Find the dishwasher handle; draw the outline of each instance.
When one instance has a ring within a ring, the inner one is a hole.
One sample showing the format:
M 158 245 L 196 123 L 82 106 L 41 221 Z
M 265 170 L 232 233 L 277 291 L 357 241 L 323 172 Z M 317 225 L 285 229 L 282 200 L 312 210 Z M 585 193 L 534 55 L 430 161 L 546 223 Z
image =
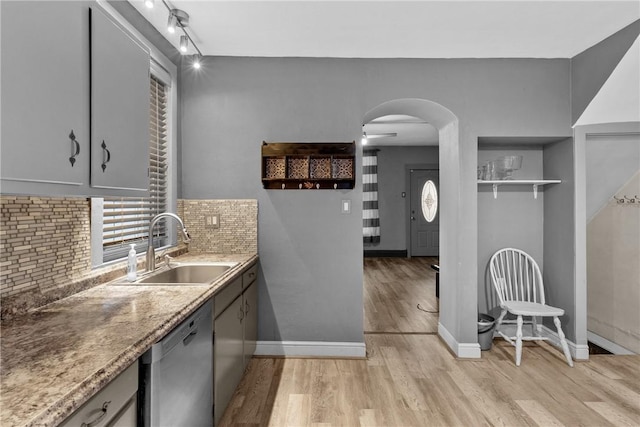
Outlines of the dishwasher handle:
M 183 342 L 184 346 L 188 346 L 190 342 L 194 339 L 197 333 L 197 328 L 196 328 L 190 332 L 183 340 Z

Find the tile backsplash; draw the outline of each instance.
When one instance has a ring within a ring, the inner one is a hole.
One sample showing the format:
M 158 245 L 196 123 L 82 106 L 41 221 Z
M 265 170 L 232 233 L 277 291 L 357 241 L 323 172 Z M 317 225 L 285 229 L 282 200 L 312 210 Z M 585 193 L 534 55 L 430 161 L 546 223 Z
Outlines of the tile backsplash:
M 126 266 L 126 261 L 97 269 L 91 268 L 90 201 L 85 198 L 65 198 L 0 195 L 0 306 L 2 319 L 8 318 L 124 275 Z M 228 253 L 257 253 L 257 200 L 178 200 L 177 214 L 183 219 L 193 239 L 188 246 L 189 252 Z M 212 229 L 205 227 L 205 216 L 218 215 L 220 228 Z M 138 264 L 141 269 L 145 258 L 139 255 Z M 179 245 L 176 254 L 182 253 L 185 249 Z
M 212 200 L 186 199 L 178 201 L 178 215 L 182 217 L 191 237 L 189 252 L 224 253 L 228 254 L 251 253 L 257 253 L 258 211 L 257 199 L 237 200 Z M 212 228 L 207 226 L 207 217 L 217 216 L 219 228 Z
M 0 298 L 38 289 L 43 292 L 77 279 L 91 270 L 90 243 L 90 209 L 88 200 L 83 198 L 64 198 L 13 196 L 1 196 L 0 201 L 1 218 L 0 233 Z

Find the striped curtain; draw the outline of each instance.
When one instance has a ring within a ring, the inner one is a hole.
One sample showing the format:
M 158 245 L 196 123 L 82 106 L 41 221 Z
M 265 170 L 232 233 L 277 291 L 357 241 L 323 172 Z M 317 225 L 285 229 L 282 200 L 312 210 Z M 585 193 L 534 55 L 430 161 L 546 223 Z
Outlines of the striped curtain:
M 365 244 L 380 243 L 380 226 L 378 206 L 377 158 L 377 150 L 365 150 L 363 153 L 363 240 Z

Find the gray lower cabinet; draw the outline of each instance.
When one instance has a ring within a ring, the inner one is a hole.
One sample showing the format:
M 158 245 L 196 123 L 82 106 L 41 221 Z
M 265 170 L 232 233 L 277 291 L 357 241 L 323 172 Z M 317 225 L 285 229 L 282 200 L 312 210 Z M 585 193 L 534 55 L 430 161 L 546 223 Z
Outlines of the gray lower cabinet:
M 61 424 L 61 427 L 99 426 L 112 427 L 135 427 L 137 423 L 137 414 L 138 362 L 136 361 L 117 377 L 103 388 L 95 395 Z
M 258 317 L 257 316 L 257 291 L 258 289 L 257 284 L 254 280 L 243 292 L 244 314 L 243 324 L 244 328 L 244 344 L 243 348 L 244 360 L 244 367 L 245 369 L 256 350 L 258 322 L 257 321 Z
M 241 380 L 248 362 L 255 352 L 257 336 L 257 285 L 256 278 L 257 264 L 253 264 L 244 272 L 242 277 L 235 280 L 219 292 L 214 298 L 214 425 L 218 424 L 236 388 Z
M 102 11 L 95 1 L 44 1 L 12 2 L 2 1 L 0 15 L 1 69 L 0 73 L 1 111 L 0 135 L 2 142 L 0 177 L 3 194 L 29 194 L 59 196 L 92 196 L 107 195 L 140 196 L 148 193 L 149 99 L 149 52 L 127 32 Z
M 226 310 L 221 313 L 214 321 L 215 334 L 214 353 L 214 425 L 218 424 L 234 392 L 242 377 L 244 371 L 243 356 L 243 333 L 241 320 L 242 312 L 242 297 L 239 295 Z

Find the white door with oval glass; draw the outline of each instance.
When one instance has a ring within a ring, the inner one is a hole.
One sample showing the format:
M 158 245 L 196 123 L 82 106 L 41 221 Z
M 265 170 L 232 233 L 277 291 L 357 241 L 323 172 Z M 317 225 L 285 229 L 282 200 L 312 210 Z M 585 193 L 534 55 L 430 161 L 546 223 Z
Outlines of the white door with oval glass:
M 415 169 L 410 172 L 410 256 L 439 256 L 439 170 Z

